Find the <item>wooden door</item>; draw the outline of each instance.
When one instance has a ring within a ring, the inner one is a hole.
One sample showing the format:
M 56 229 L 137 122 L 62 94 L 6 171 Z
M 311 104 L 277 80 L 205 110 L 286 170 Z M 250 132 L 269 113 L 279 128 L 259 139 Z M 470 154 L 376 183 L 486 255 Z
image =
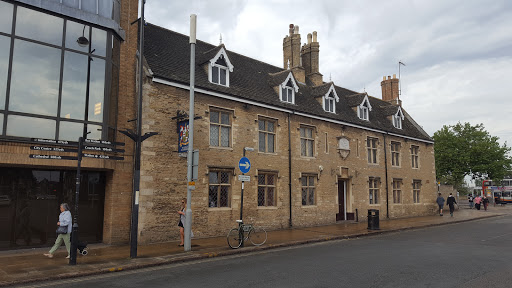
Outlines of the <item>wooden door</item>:
M 345 200 L 346 202 L 345 195 L 345 181 L 343 180 L 338 180 L 338 205 L 339 207 L 338 212 L 336 215 L 336 221 L 345 220 Z

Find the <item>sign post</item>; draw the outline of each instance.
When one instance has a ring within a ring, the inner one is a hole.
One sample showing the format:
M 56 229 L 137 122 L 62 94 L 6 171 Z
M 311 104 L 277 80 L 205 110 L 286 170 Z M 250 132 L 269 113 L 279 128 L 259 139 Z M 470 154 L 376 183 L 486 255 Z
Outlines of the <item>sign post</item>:
M 249 147 L 244 147 L 243 153 L 243 157 L 239 160 L 238 166 L 240 170 L 242 173 L 242 175 L 239 175 L 239 180 L 240 178 L 242 182 L 241 191 L 241 196 L 240 215 L 240 219 L 242 222 L 239 222 L 239 226 L 241 226 L 243 222 L 243 201 L 244 187 L 244 182 L 248 179 L 245 177 L 249 177 L 249 182 L 250 180 L 250 176 L 244 176 L 246 175 L 244 174 L 249 172 L 251 167 L 251 163 L 247 157 L 245 157 L 245 152 L 248 151 L 254 151 L 254 149 Z M 244 237 L 242 229 L 239 229 L 241 235 L 239 235 L 239 236 L 241 240 L 241 247 L 243 247 L 244 243 Z

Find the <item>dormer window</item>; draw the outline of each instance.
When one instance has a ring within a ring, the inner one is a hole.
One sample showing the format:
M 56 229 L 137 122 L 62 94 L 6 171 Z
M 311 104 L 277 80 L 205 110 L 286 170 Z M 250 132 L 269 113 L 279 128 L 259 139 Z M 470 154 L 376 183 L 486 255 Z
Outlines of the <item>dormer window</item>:
M 322 100 L 323 102 L 324 111 L 334 113 L 336 113 L 335 102 L 339 102 L 339 97 L 338 97 L 334 88 L 334 84 L 333 86 L 332 84 L 329 90 L 324 96 Z
M 291 72 L 290 72 L 287 77 L 285 81 L 280 85 L 279 86 L 279 99 L 283 102 L 294 104 L 295 104 L 295 93 L 298 92 L 298 87 L 293 77 Z
M 281 97 L 281 101 L 290 103 L 294 103 L 294 93 L 293 88 L 290 82 L 292 81 L 288 81 L 288 82 L 283 88 L 282 86 Z
M 335 113 L 334 98 L 324 98 L 324 109 L 326 112 L 330 112 Z
M 212 83 L 219 84 L 224 86 L 228 86 L 227 84 L 228 70 L 224 60 L 221 54 L 221 56 L 212 66 Z
M 402 112 L 400 107 L 399 106 L 397 113 L 392 116 L 393 124 L 394 127 L 398 129 L 402 129 L 402 120 L 404 120 L 404 116 Z
M 214 58 L 209 61 L 209 82 L 220 85 L 229 87 L 229 78 L 230 72 L 233 72 L 233 66 L 230 62 L 227 56 L 225 49 L 222 47 L 218 52 Z
M 363 100 L 361 104 L 359 105 L 357 109 L 358 115 L 359 118 L 366 121 L 369 121 L 369 113 L 372 109 L 372 108 L 368 99 L 368 96 L 366 95 Z

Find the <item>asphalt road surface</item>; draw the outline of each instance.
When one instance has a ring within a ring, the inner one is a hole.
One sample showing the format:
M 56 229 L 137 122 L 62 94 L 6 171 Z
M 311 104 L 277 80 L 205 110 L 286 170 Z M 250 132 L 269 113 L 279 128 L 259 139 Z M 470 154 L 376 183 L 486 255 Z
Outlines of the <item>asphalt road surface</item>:
M 171 287 L 198 287 L 202 288 L 221 287 L 417 287 L 512 287 L 512 215 L 496 218 L 394 233 L 356 239 L 335 241 L 226 257 L 102 275 L 35 284 L 23 287 Z

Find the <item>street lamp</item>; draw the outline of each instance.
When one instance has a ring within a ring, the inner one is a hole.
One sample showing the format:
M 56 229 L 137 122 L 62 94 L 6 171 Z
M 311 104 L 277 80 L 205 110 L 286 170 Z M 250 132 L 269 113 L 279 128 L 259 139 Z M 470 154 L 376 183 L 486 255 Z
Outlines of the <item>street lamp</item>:
M 94 53 L 95 49 L 91 50 L 90 40 L 85 36 L 85 30 L 87 26 L 84 24 L 83 33 L 76 41 L 80 47 L 84 47 L 88 46 L 88 61 L 87 65 L 86 88 L 84 116 L 85 123 L 84 123 L 82 136 L 78 140 L 78 151 L 77 156 L 78 162 L 77 164 L 76 181 L 75 208 L 73 220 L 73 226 L 71 238 L 70 256 L 69 265 L 76 265 L 77 252 L 79 227 L 78 223 L 79 201 L 80 184 L 81 178 L 80 176 L 82 155 L 83 143 L 87 137 L 90 132 L 87 131 L 88 111 L 89 102 L 90 84 L 91 61 L 94 61 L 90 54 Z
M 85 31 L 86 25 L 84 25 L 83 31 L 83 35 L 78 38 L 76 42 L 77 42 L 80 47 L 85 47 L 90 44 L 89 43 L 88 37 L 87 39 L 85 36 Z
M 140 180 L 141 145 L 144 140 L 152 136 L 160 134 L 157 132 L 148 132 L 142 135 L 142 107 L 143 85 L 143 76 L 144 72 L 143 68 L 144 28 L 145 23 L 144 18 L 144 12 L 145 0 L 142 0 L 141 7 L 140 30 L 139 35 L 138 68 L 139 78 L 138 105 L 136 123 L 136 130 L 135 132 L 130 129 L 120 130 L 119 132 L 127 136 L 135 142 L 134 166 L 132 204 L 131 220 L 130 239 L 130 258 L 137 258 L 138 228 L 139 200 Z

